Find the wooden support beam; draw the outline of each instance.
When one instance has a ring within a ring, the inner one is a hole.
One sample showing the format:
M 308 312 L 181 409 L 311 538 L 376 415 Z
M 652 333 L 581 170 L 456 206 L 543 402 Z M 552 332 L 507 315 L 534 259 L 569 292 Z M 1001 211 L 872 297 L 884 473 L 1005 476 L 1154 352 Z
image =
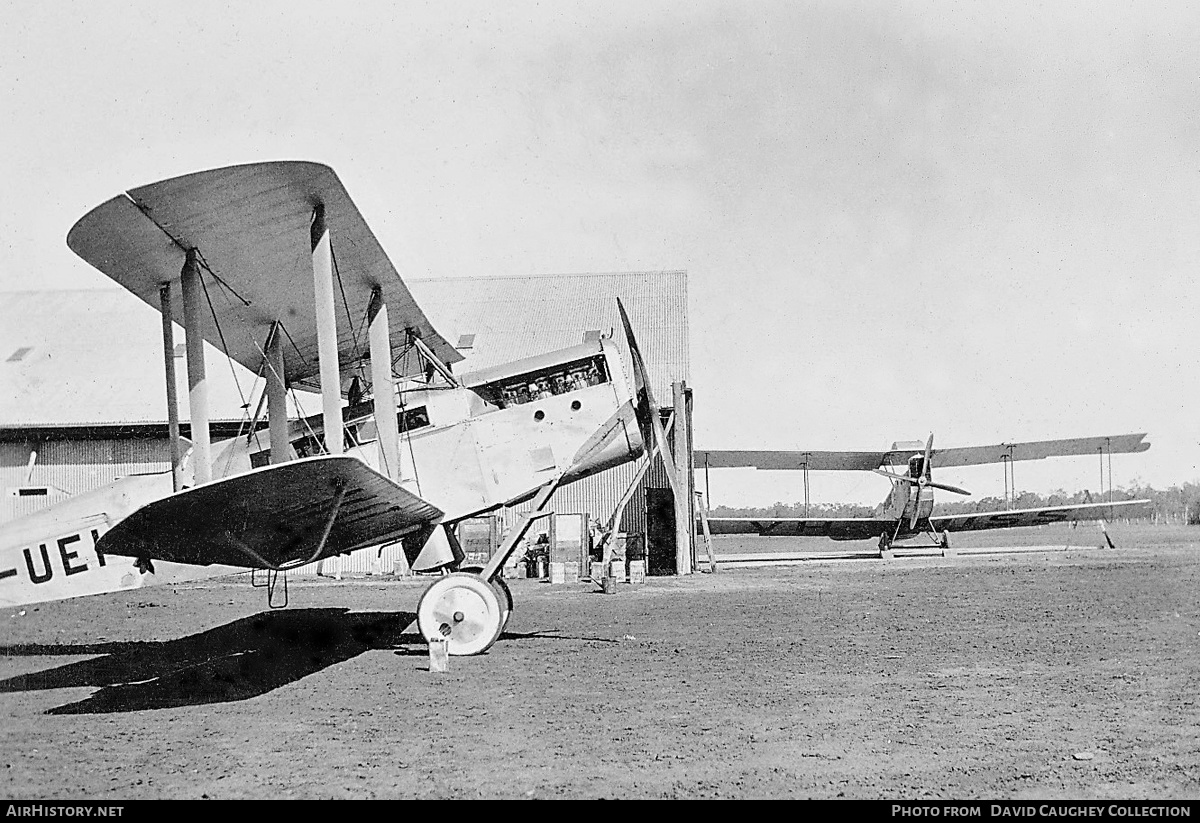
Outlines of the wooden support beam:
M 695 493 L 697 500 L 699 513 L 699 517 L 701 524 L 711 573 L 716 573 L 717 569 L 713 550 L 711 534 L 708 519 L 708 512 L 703 493 L 698 491 Z
M 672 486 L 674 494 L 676 529 L 676 569 L 678 574 L 691 574 L 694 570 L 694 512 L 691 488 L 691 452 L 690 433 L 687 423 L 687 400 L 684 382 L 672 383 L 675 421 L 672 467 L 677 474 Z

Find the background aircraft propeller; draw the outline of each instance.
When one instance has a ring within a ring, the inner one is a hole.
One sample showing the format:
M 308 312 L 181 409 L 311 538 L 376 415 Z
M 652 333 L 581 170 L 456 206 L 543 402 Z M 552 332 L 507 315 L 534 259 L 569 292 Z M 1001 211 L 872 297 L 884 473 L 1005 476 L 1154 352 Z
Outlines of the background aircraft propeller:
M 922 493 L 924 488 L 938 489 L 962 495 L 970 495 L 970 491 L 957 487 L 932 481 L 931 474 L 932 470 L 931 461 L 933 434 L 931 433 L 927 441 L 920 475 L 916 478 L 905 475 L 897 475 L 879 468 L 873 471 L 897 482 L 904 482 L 916 486 L 916 492 L 910 517 L 910 529 L 916 530 Z

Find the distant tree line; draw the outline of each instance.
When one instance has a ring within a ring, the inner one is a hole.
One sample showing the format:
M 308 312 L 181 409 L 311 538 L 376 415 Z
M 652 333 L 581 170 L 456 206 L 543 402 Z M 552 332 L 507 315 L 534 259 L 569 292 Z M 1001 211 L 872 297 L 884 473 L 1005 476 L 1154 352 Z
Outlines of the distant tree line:
M 1172 523 L 1200 525 L 1200 480 L 1160 490 L 1145 485 L 1135 484 L 1129 488 L 1113 489 L 1111 501 L 1146 499 L 1152 501 L 1143 519 L 1157 523 Z M 976 500 L 935 502 L 935 514 L 948 515 L 1003 510 L 1007 508 L 1034 508 L 1108 502 L 1109 494 L 1084 490 L 1071 493 L 1058 489 L 1046 495 L 1029 492 L 1018 492 L 1009 506 L 1003 498 L 991 496 Z M 764 507 L 735 507 L 717 505 L 709 512 L 712 517 L 802 517 L 806 515 L 803 500 L 789 504 L 780 502 Z M 859 504 L 813 503 L 808 507 L 808 517 L 828 518 L 871 517 L 881 513 L 882 505 L 873 507 Z

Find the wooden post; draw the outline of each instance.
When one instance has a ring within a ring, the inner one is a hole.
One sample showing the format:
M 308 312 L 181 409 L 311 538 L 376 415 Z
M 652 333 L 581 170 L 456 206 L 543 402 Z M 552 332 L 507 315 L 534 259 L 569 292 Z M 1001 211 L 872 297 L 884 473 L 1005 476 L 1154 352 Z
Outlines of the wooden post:
M 697 499 L 700 517 L 706 548 L 711 573 L 716 573 L 717 569 L 713 552 L 711 535 L 708 520 L 708 513 L 703 493 L 697 491 L 695 494 Z
M 687 401 L 684 382 L 680 381 L 672 384 L 676 425 L 673 440 L 673 466 L 677 474 L 677 479 L 673 486 L 675 495 L 676 531 L 676 574 L 691 574 L 694 570 L 693 551 L 694 519 L 690 472 L 691 460 L 690 434 L 688 430 L 686 409 Z

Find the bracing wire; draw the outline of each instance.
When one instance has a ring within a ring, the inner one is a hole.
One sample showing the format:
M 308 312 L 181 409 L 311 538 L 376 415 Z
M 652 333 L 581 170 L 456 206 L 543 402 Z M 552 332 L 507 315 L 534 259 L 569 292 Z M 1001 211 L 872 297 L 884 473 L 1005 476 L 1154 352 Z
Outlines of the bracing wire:
M 220 320 L 216 312 L 207 284 L 203 277 L 199 277 L 200 282 L 221 343 L 221 348 L 229 366 L 233 380 L 241 401 L 242 417 L 236 437 L 240 438 L 245 426 L 249 424 L 249 404 L 243 391 L 228 347 Z M 230 468 L 233 458 L 233 453 L 229 452 L 226 456 L 226 461 L 222 475 Z M 257 377 L 251 388 L 251 393 L 257 384 Z M 200 342 L 203 347 L 203 337 Z
M 299 419 L 313 442 L 317 444 L 326 454 L 330 453 L 326 443 L 322 441 L 308 422 L 307 415 L 304 411 L 294 388 L 289 387 L 292 397 L 293 402 L 297 410 Z
M 367 314 L 364 310 L 363 322 L 356 329 L 350 309 L 331 235 L 330 240 L 330 252 L 334 272 L 337 278 L 340 293 L 350 329 L 353 347 L 353 354 L 359 376 L 363 383 L 368 382 L 362 364 L 362 347 L 359 334 L 367 319 Z

